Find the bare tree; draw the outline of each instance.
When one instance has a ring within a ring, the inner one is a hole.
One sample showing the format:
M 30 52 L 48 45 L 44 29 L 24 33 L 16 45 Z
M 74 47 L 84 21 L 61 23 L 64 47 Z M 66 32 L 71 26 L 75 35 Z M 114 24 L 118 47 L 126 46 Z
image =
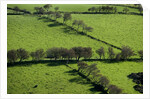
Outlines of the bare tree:
M 48 12 L 49 10 L 52 6 L 51 4 L 47 4 L 43 6 Z
M 29 54 L 25 49 L 19 48 L 21 49 L 17 49 L 17 53 L 18 57 L 20 60 L 20 62 L 25 59 L 28 59 L 29 58 Z
M 110 94 L 121 94 L 122 93 L 122 89 L 119 88 L 115 85 L 110 85 L 108 88 L 109 95 Z
M 61 13 L 57 12 L 55 14 L 55 20 L 57 20 L 57 18 L 61 18 L 62 17 Z
M 89 65 L 83 62 L 78 62 L 78 70 L 79 72 L 83 72 L 88 66 Z
M 72 24 L 72 28 L 74 25 L 78 25 L 78 20 L 74 20 Z
M 45 55 L 45 53 L 43 49 L 38 49 L 34 52 L 31 52 L 30 54 L 32 58 L 32 60 L 34 60 L 38 61 L 42 59 Z
M 64 13 L 63 20 L 63 24 L 67 21 L 72 19 L 72 17 L 70 13 Z
M 107 87 L 110 81 L 106 78 L 108 77 L 102 76 L 99 81 L 99 84 L 103 86 L 103 87 Z
M 97 66 L 95 65 L 98 65 L 94 63 L 94 64 L 89 65 L 87 68 L 87 77 L 91 74 L 93 73 L 91 72 L 94 72 L 98 70 Z
M 55 10 L 56 13 L 59 9 L 59 7 L 56 7 L 54 8 Z
M 127 59 L 132 56 L 134 55 L 134 51 L 128 46 L 122 46 L 121 55 L 122 60 L 123 59 Z
M 113 59 L 115 55 L 115 54 L 112 47 L 109 47 L 108 50 L 109 59 Z
M 18 59 L 17 51 L 15 50 L 9 50 L 7 53 L 7 59 L 9 63 L 13 63 L 14 62 Z
M 121 58 L 121 53 L 117 53 L 119 54 L 116 54 L 116 58 L 115 58 L 118 62 Z
M 101 59 L 103 55 L 103 58 L 105 58 L 105 54 L 104 47 L 99 48 L 101 49 L 96 50 L 96 53 L 100 56 L 100 60 Z
M 13 9 L 14 9 L 14 12 L 15 10 L 17 14 L 20 10 L 19 7 L 15 6 Z
M 81 25 L 82 27 L 83 22 L 84 24 L 83 20 L 79 20 L 77 24 L 78 24 L 78 26 L 77 31 Z

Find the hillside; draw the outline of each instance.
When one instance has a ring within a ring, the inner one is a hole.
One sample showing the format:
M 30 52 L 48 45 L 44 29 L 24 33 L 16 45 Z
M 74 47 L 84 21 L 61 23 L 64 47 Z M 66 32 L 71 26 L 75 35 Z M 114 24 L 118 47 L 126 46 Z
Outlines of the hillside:
M 138 51 L 143 49 L 143 16 L 140 14 L 131 14 L 131 12 L 139 13 L 138 9 L 132 5 L 108 5 L 110 6 L 117 7 L 118 13 L 114 13 L 96 14 L 92 13 L 86 14 L 71 14 L 72 19 L 67 21 L 63 25 L 63 17 L 56 19 L 53 17 L 49 18 L 48 14 L 32 14 L 35 12 L 34 7 L 40 7 L 44 5 L 30 4 L 8 4 L 8 7 L 14 8 L 13 7 L 17 6 L 21 9 L 25 9 L 33 13 L 29 14 L 15 15 L 7 14 L 7 52 L 13 49 L 16 50 L 22 48 L 29 52 L 29 53 L 41 48 L 46 52 L 49 48 L 60 47 L 69 49 L 75 47 L 88 47 L 92 48 L 92 57 L 86 59 L 82 57 L 80 58 L 79 62 L 84 62 L 89 65 L 96 63 L 99 71 L 102 75 L 106 76 L 110 84 L 115 85 L 122 89 L 122 93 L 133 94 L 141 94 L 132 87 L 136 85 L 130 78 L 126 77 L 132 73 L 143 72 L 143 60 L 139 57 Z M 45 57 L 38 61 L 33 61 L 30 55 L 29 58 L 19 62 L 19 58 L 15 63 L 8 63 L 7 74 L 8 88 L 7 90 L 8 94 L 102 94 L 106 93 L 107 88 L 104 87 L 104 90 L 96 87 L 96 84 L 93 84 L 89 78 L 82 74 L 78 71 L 79 66 L 77 66 L 77 62 L 74 57 L 67 65 L 65 58 L 58 58 L 57 60 L 49 59 Z M 69 4 L 54 4 L 51 10 L 54 11 L 54 7 L 58 6 L 60 11 L 62 11 L 61 15 L 63 16 L 65 12 L 88 12 L 88 8 L 93 7 L 93 6 L 98 7 L 102 5 L 86 4 L 75 4 L 77 5 Z M 134 52 L 134 55 L 124 60 L 116 61 L 114 57 L 114 59 L 110 59 L 108 51 L 109 47 L 113 48 L 114 54 L 121 53 L 121 49 L 123 45 L 129 46 Z M 94 29 L 90 32 L 83 33 L 83 28 L 76 25 L 73 26 L 72 23 L 75 20 L 81 20 L 87 25 L 92 27 Z M 99 56 L 96 52 L 100 47 L 104 47 L 105 57 L 99 60 Z M 129 10 L 129 13 L 125 14 L 119 14 L 126 6 Z M 16 12 L 8 9 L 8 13 L 16 13 Z

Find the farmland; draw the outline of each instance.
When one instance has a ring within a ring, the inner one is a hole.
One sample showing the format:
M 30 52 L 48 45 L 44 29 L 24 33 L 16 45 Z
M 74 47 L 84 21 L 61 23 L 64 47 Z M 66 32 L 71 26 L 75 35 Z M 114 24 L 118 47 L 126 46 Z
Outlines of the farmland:
M 99 70 L 101 74 L 107 77 L 111 84 L 115 85 L 122 89 L 122 93 L 133 94 L 140 94 L 132 87 L 136 84 L 132 80 L 127 77 L 129 74 L 134 73 L 143 72 L 143 63 L 138 55 L 138 51 L 143 49 L 143 15 L 117 14 L 71 14 L 72 18 L 73 19 L 66 22 L 66 25 L 63 25 L 63 18 L 58 18 L 56 22 L 54 18 L 50 19 L 46 18 L 48 15 L 37 16 L 39 15 L 28 14 L 30 15 L 7 15 L 7 50 L 17 49 L 21 48 L 25 49 L 29 52 L 32 52 L 38 49 L 42 48 L 46 52 L 50 48 L 61 47 L 69 49 L 79 46 L 84 47 L 88 47 L 92 48 L 92 56 L 87 60 L 82 57 L 80 61 L 87 63 L 88 65 L 96 63 Z M 32 62 L 32 58 L 30 57 L 21 62 L 17 62 L 13 64 L 8 64 L 7 73 L 8 74 L 7 79 L 7 93 L 10 94 L 101 94 L 105 93 L 104 92 L 95 88 L 91 82 L 84 78 L 75 71 L 73 71 L 78 69 L 77 62 L 73 60 L 66 65 L 66 60 L 59 60 L 52 61 L 45 57 L 40 61 L 36 62 Z M 107 52 L 109 47 L 113 47 L 114 53 L 119 53 L 122 51 L 117 48 L 122 48 L 123 45 L 128 46 L 134 51 L 135 55 L 130 57 L 129 60 L 112 62 L 108 59 L 109 55 Z M 101 5 L 88 5 L 84 4 L 76 5 L 66 5 L 54 4 L 52 10 L 54 12 L 54 7 L 59 6 L 59 11 L 68 12 L 87 12 L 89 7 L 97 6 Z M 83 20 L 84 23 L 94 28 L 92 32 L 87 32 L 85 36 L 82 33 L 82 28 L 78 28 L 78 26 L 73 26 L 74 30 L 68 27 L 72 27 L 72 21 L 74 20 Z M 28 4 L 10 4 L 7 6 L 12 8 L 17 6 L 21 9 L 25 9 L 31 13 L 35 12 L 34 7 L 40 7 L 44 5 Z M 99 60 L 99 55 L 95 52 L 101 47 L 103 47 L 105 52 L 106 52 L 105 57 L 106 59 Z M 121 12 L 125 5 L 113 5 L 117 8 L 118 12 Z M 135 12 L 139 14 L 138 9 L 129 7 L 128 6 L 129 12 Z M 8 9 L 9 13 L 13 13 L 14 12 Z M 134 6 L 133 4 L 129 6 Z M 68 65 L 71 67 L 69 69 Z
M 55 10 L 53 9 L 58 6 L 60 9 L 59 8 L 60 11 L 69 12 L 86 12 L 88 8 L 95 6 L 97 7 L 102 5 L 88 4 L 62 4 L 64 5 L 60 4 L 53 4 L 53 8 L 51 8 L 51 10 Z M 27 4 L 29 5 L 23 4 L 8 4 L 8 7 L 14 8 L 13 7 L 17 6 L 21 9 L 25 9 L 29 11 L 34 12 L 34 10 L 35 12 L 34 7 L 40 7 L 45 5 L 43 4 Z M 121 12 L 123 10 L 124 6 L 125 5 L 121 5 L 119 6 L 115 6 L 118 8 L 118 12 Z M 138 9 L 130 8 L 129 7 L 130 12 L 138 12 Z M 132 7 L 134 5 L 128 5 Z M 110 6 L 112 6 L 111 4 Z

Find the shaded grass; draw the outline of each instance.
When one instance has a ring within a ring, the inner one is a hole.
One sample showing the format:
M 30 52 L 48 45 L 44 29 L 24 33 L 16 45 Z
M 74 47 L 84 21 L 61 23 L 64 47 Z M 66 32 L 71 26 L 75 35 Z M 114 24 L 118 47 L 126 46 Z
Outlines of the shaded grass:
M 89 89 L 93 89 L 93 86 L 84 79 L 83 79 L 78 75 L 69 75 L 71 74 L 67 72 L 72 70 L 70 69 L 64 65 L 54 66 L 48 66 L 48 64 L 44 63 L 46 64 L 38 64 L 32 65 L 29 67 L 25 67 L 21 65 L 18 67 L 10 67 L 6 70 L 8 71 L 7 76 L 8 74 L 7 81 L 8 81 L 7 88 L 8 88 L 7 91 L 8 94 L 88 94 L 101 93 L 97 91 L 92 91 Z M 76 79 L 81 80 L 78 82 L 76 82 Z
M 80 14 L 74 14 L 72 20 L 76 19 L 79 20 L 83 20 L 85 23 L 94 28 L 93 32 L 91 32 L 87 33 L 87 34 L 104 41 L 119 47 L 122 47 L 122 45 L 127 45 L 131 47 L 134 51 L 137 51 L 143 49 L 143 18 L 142 16 L 126 15 L 100 15 Z M 69 22 L 67 23 L 71 25 L 71 22 Z M 60 21 L 62 21 L 61 19 Z M 77 28 L 76 26 L 75 28 Z
M 89 38 L 83 35 L 81 35 L 72 30 L 68 31 L 63 31 L 63 28 L 67 28 L 66 27 L 61 25 L 49 27 L 51 25 L 49 24 L 54 24 L 54 22 L 48 21 L 48 23 L 46 19 L 39 19 L 36 17 L 16 15 L 12 15 L 14 16 L 8 16 L 8 30 L 7 40 L 8 38 L 7 47 L 8 45 L 7 49 L 9 50 L 13 49 L 24 48 L 28 51 L 33 51 L 39 48 L 43 48 L 46 51 L 48 48 L 57 47 L 71 48 L 77 46 L 87 47 L 91 47 L 93 51 L 93 58 L 97 58 L 98 56 L 95 52 L 96 50 L 100 48 L 100 46 L 103 46 L 105 48 L 106 52 L 109 46 L 107 45 Z M 114 48 L 115 52 L 119 52 L 119 50 L 115 49 Z
M 112 84 L 116 85 L 120 88 L 123 89 L 123 93 L 134 94 L 139 94 L 139 92 L 134 90 L 133 86 L 135 86 L 135 83 L 131 82 L 133 81 L 127 77 L 129 74 L 133 73 L 142 72 L 143 70 L 143 62 L 139 61 L 135 62 L 129 61 L 118 62 L 114 62 L 110 63 L 112 62 L 100 61 L 83 61 L 86 62 L 88 64 L 96 63 L 98 68 L 99 68 L 100 72 L 110 80 L 110 84 Z M 71 64 L 70 66 L 73 68 L 78 69 L 77 64 Z
M 97 63 L 100 70 L 103 75 L 108 77 L 110 83 L 116 85 L 120 88 L 122 88 L 124 93 L 138 94 L 138 92 L 133 89 L 134 83 L 129 79 L 127 77 L 129 74 L 143 71 L 143 63 L 137 60 L 133 61 L 115 62 L 111 62 L 107 60 L 103 60 L 99 61 L 97 60 L 98 56 L 95 52 L 101 46 L 105 47 L 105 52 L 107 51 L 108 45 L 94 40 L 89 38 L 74 31 L 69 29 L 65 26 L 62 26 L 62 24 L 56 23 L 54 21 L 31 16 L 14 15 L 12 16 L 8 16 L 7 19 L 8 23 L 7 48 L 9 50 L 13 49 L 24 48 L 29 51 L 34 51 L 39 48 L 43 48 L 45 51 L 49 48 L 54 47 L 60 47 L 71 48 L 75 46 L 91 47 L 93 51 L 93 56 L 91 60 L 83 60 L 89 64 Z M 29 60 L 22 63 L 16 63 L 8 67 L 8 93 L 28 93 L 26 94 L 43 93 L 57 94 L 63 93 L 72 94 L 101 93 L 96 90 L 89 82 L 82 78 L 71 69 L 65 66 L 65 62 L 61 61 L 53 61 L 45 60 L 38 62 L 31 62 L 29 58 Z M 142 26 L 143 26 L 142 16 L 126 15 L 85 15 L 79 15 L 75 14 L 77 15 L 73 15 L 73 20 L 76 19 L 84 20 L 85 23 L 94 28 L 93 32 L 87 34 L 99 39 L 103 40 L 112 44 L 120 47 L 123 45 L 128 45 L 136 51 L 143 49 L 143 30 Z M 96 6 L 100 5 L 54 5 L 55 6 L 59 6 L 61 11 L 85 11 L 89 7 Z M 17 5 L 23 9 L 24 8 L 28 8 L 26 9 L 33 11 L 34 6 L 38 5 Z M 69 65 L 77 70 L 77 65 L 75 62 L 71 62 Z M 66 24 L 71 25 L 70 20 Z M 116 53 L 121 51 L 114 49 Z M 11 7 L 16 5 L 7 5 Z M 59 22 L 62 22 L 62 19 L 59 19 Z M 139 58 L 137 55 L 135 58 Z M 106 54 L 106 58 L 108 57 Z

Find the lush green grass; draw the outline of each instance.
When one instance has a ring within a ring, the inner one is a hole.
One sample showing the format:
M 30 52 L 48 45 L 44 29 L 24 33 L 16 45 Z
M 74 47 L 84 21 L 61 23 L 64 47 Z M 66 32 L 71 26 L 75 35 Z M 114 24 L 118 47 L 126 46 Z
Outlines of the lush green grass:
M 59 25 L 57 25 L 53 22 L 46 22 L 49 20 L 44 19 L 38 20 L 38 17 L 25 16 L 17 15 L 8 15 L 8 33 L 7 37 L 8 40 L 7 45 L 8 45 L 7 49 L 9 50 L 13 49 L 24 48 L 28 51 L 34 51 L 39 48 L 43 48 L 45 51 L 49 48 L 56 47 L 62 47 L 69 48 L 77 46 L 91 47 L 93 50 L 93 58 L 94 58 L 98 57 L 95 51 L 101 47 L 99 46 L 102 46 L 107 50 L 109 46 L 107 45 L 79 34 L 71 30 L 72 31 L 68 31 L 65 26 Z M 115 49 L 113 49 L 117 52 L 119 52 L 119 50 Z
M 131 61 L 119 62 L 110 63 L 107 61 L 84 61 L 88 64 L 96 63 L 98 68 L 99 68 L 100 72 L 110 80 L 110 84 L 112 84 L 116 85 L 120 88 L 123 89 L 123 93 L 134 94 L 132 93 L 137 94 L 139 94 L 139 92 L 134 90 L 133 86 L 136 85 L 132 80 L 133 79 L 129 79 L 127 76 L 132 73 L 144 72 L 143 71 L 143 62 L 140 62 L 136 61 L 138 62 L 134 61 L 136 62 L 133 61 L 129 62 Z M 77 65 L 78 64 L 70 64 L 70 66 L 76 69 L 78 68 Z
M 128 15 L 110 14 L 112 15 L 104 14 L 84 14 L 72 14 L 72 20 L 78 19 L 76 20 L 82 20 L 89 26 L 93 27 L 95 29 L 91 32 L 86 33 L 94 37 L 104 41 L 121 48 L 124 45 L 130 46 L 137 54 L 137 50 L 138 51 L 143 49 L 143 16 L 133 15 Z M 72 21 L 68 21 L 67 24 L 71 26 L 72 25 Z M 63 22 L 63 20 L 61 19 L 58 20 L 61 22 Z M 76 27 L 74 25 L 74 29 L 75 28 L 77 29 L 77 25 Z M 81 27 L 80 30 L 82 31 Z
M 85 14 L 87 15 L 79 15 L 75 14 L 74 16 L 73 14 L 73 19 L 77 19 L 82 20 L 87 24 L 90 26 L 92 26 L 94 28 L 93 32 L 89 33 L 88 34 L 95 37 L 100 39 L 109 43 L 117 46 L 120 47 L 123 45 L 127 45 L 131 47 L 135 51 L 137 51 L 143 49 L 143 16 L 129 15 L 91 15 Z
M 99 56 L 94 52 L 102 46 L 104 47 L 106 52 L 109 46 L 105 44 L 98 41 L 92 39 L 84 35 L 79 34 L 72 30 L 69 30 L 67 27 L 49 20 L 40 18 L 35 16 L 27 15 L 26 16 L 20 15 L 8 15 L 7 18 L 7 50 L 23 48 L 30 52 L 42 47 L 45 51 L 49 48 L 56 47 L 62 47 L 69 48 L 77 46 L 91 47 L 93 51 L 93 57 L 91 57 L 95 59 Z M 100 93 L 102 92 L 97 92 L 93 90 L 91 84 L 87 84 L 86 80 L 81 78 L 73 72 L 70 71 L 72 70 L 61 63 L 53 63 L 49 62 L 47 63 L 31 64 L 26 66 L 22 65 L 12 67 L 8 67 L 8 93 L 37 93 L 35 94 L 44 93 L 52 93 L 56 94 L 65 93 L 75 94 L 80 93 L 84 94 L 89 93 Z M 143 17 L 138 15 L 130 15 L 108 14 L 96 14 L 92 15 L 84 14 L 72 14 L 72 20 L 76 19 L 84 21 L 88 26 L 92 26 L 94 28 L 93 32 L 86 33 L 94 37 L 102 40 L 119 47 L 123 45 L 129 45 L 135 51 L 141 50 L 143 47 Z M 110 63 L 106 61 L 88 61 L 90 62 L 85 61 L 89 64 L 95 63 L 99 64 L 97 65 L 103 75 L 108 77 L 111 84 L 115 84 L 120 88 L 122 88 L 124 93 L 137 94 L 138 92 L 133 89 L 134 84 L 131 79 L 127 79 L 127 75 L 134 72 L 135 73 L 143 71 L 143 62 L 129 61 L 122 62 L 116 63 Z M 96 6 L 100 6 L 98 5 L 53 5 L 55 6 L 59 6 L 61 11 L 86 11 L 88 7 Z M 38 5 L 17 5 L 22 9 L 26 9 L 34 12 L 33 8 Z M 77 69 L 77 64 L 68 64 L 72 67 Z M 117 6 L 119 10 L 125 7 Z M 71 20 L 66 23 L 71 26 Z M 114 49 L 116 53 L 121 51 L 120 50 Z M 17 6 L 15 5 L 7 5 L 10 7 Z M 58 19 L 59 22 L 62 22 L 62 19 Z M 39 86 L 36 88 L 32 88 L 36 85 Z M 139 55 L 134 57 L 139 58 Z M 42 4 L 37 6 L 43 6 Z M 135 11 L 136 9 L 131 8 Z M 31 59 L 27 60 L 30 61 Z
M 88 10 L 88 8 L 93 7 L 98 7 L 103 5 L 101 4 L 96 4 L 98 5 L 92 4 L 54 4 L 52 5 L 53 7 L 49 10 L 54 10 L 55 7 L 59 7 L 59 11 L 70 12 L 74 12 L 72 11 L 79 12 L 87 12 Z M 32 12 L 35 12 L 34 7 L 42 7 L 45 5 L 43 4 L 27 4 L 29 5 L 25 4 L 8 4 L 8 7 L 14 8 L 13 7 L 17 6 L 21 9 L 25 9 Z M 123 12 L 121 11 L 126 7 L 123 5 L 116 6 L 112 5 L 108 5 L 110 6 L 117 7 L 117 11 L 119 12 Z M 132 8 L 128 8 L 129 10 L 129 12 L 134 12 L 139 13 L 138 9 Z
M 7 72 L 8 76 L 7 79 L 7 88 L 8 86 L 7 93 L 10 94 L 87 94 L 102 93 L 92 90 L 94 91 L 91 91 L 93 87 L 92 85 L 87 82 L 88 81 L 82 78 L 77 74 L 76 74 L 69 68 L 64 65 L 60 65 L 60 63 L 57 67 L 57 64 L 53 63 L 46 63 L 42 64 L 38 63 L 40 64 L 36 64 L 26 65 L 28 66 L 21 65 L 14 67 L 8 67 Z M 32 88 L 36 85 L 38 86 L 36 88 Z

